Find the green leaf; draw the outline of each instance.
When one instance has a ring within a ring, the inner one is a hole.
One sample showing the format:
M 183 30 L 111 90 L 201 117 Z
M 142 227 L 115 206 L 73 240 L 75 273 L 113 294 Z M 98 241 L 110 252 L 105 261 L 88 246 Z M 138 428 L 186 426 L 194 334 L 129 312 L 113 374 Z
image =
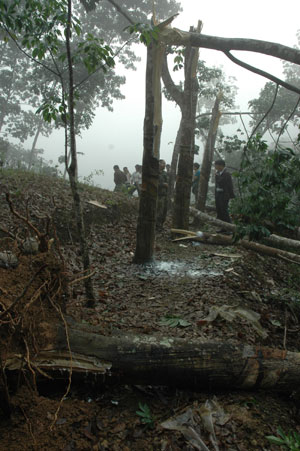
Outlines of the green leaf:
M 270 442 L 279 446 L 280 445 L 284 444 L 286 442 L 278 437 L 274 436 L 266 436 L 266 439 L 270 441 Z
M 171 327 L 173 328 L 179 326 L 183 327 L 187 327 L 191 325 L 192 324 L 185 320 L 175 316 L 166 316 L 162 318 L 159 323 L 160 325 L 165 326 Z

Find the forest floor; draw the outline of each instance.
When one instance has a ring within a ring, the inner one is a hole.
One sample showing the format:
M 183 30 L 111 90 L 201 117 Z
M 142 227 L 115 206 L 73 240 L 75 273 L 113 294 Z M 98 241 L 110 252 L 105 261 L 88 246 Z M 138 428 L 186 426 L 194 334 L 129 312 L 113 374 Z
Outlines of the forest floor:
M 10 386 L 11 417 L 0 410 L 0 450 L 48 450 L 171 451 L 201 449 L 216 450 L 271 450 L 282 449 L 267 440 L 266 436 L 276 435 L 279 427 L 286 434 L 300 431 L 299 395 L 295 392 L 281 394 L 274 391 L 249 391 L 203 392 L 185 391 L 163 386 L 93 384 L 90 378 L 74 380 L 66 397 L 66 383 L 56 379 L 41 383 L 30 363 L 30 356 L 43 345 L 38 329 L 65 313 L 81 323 L 95 325 L 103 336 L 126 332 L 159 336 L 253 344 L 294 351 L 300 350 L 300 269 L 298 265 L 266 256 L 234 246 L 205 245 L 191 242 L 174 242 L 170 232 L 170 217 L 163 231 L 156 234 L 155 261 L 152 266 L 133 265 L 138 207 L 138 198 L 128 199 L 125 195 L 82 185 L 81 189 L 93 270 L 93 281 L 97 298 L 95 308 L 87 308 L 83 285 L 79 280 L 83 276 L 69 185 L 63 180 L 5 171 L 1 175 L 0 222 L 0 253 L 9 251 L 18 256 L 19 264 L 14 268 L 0 268 L 0 338 L 2 369 L 0 388 L 4 385 L 3 367 L 7 354 L 24 353 L 28 368 L 24 383 Z M 32 223 L 41 233 L 49 226 L 49 235 L 55 239 L 48 253 L 25 256 L 20 250 L 20 244 L 31 232 L 26 221 Z M 24 221 L 11 212 L 5 196 L 9 191 L 14 211 L 24 216 Z M 241 316 L 233 316 L 236 306 L 245 313 Z M 12 310 L 2 319 L 1 313 L 14 304 Z M 106 205 L 106 209 L 90 204 L 90 200 Z M 205 230 L 214 233 L 215 227 L 204 225 Z M 229 321 L 226 311 L 233 315 Z

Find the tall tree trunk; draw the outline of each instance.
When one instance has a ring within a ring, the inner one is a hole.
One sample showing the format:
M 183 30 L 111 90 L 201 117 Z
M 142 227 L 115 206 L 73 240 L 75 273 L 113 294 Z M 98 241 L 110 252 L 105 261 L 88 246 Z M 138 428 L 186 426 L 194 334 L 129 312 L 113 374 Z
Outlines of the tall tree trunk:
M 162 125 L 161 106 L 161 85 L 160 81 L 161 73 L 162 59 L 164 51 L 164 47 L 152 42 L 147 49 L 146 86 L 146 100 L 144 124 L 144 144 L 142 174 L 142 181 L 137 228 L 137 237 L 135 254 L 133 262 L 138 263 L 143 263 L 151 261 L 153 257 L 155 237 L 156 211 L 159 171 L 159 161 L 160 141 Z
M 81 200 L 78 189 L 77 176 L 76 178 L 78 164 L 77 163 L 76 140 L 74 118 L 74 92 L 73 69 L 73 65 L 71 55 L 71 47 L 70 43 L 72 11 L 72 0 L 68 0 L 68 23 L 66 33 L 66 46 L 68 66 L 69 82 L 69 126 L 70 142 L 71 162 L 68 168 L 68 172 L 74 204 L 78 232 L 80 244 L 81 255 L 84 271 L 88 272 L 90 268 L 90 262 L 88 248 L 86 241 L 85 227 L 83 218 L 83 214 Z M 84 278 L 84 281 L 86 294 L 89 306 L 93 306 L 95 300 L 92 282 L 90 277 Z
M 173 226 L 177 228 L 182 228 L 187 229 L 189 226 L 189 211 L 191 187 L 193 170 L 194 150 L 194 140 L 195 122 L 198 91 L 198 84 L 196 76 L 197 67 L 199 55 L 199 50 L 187 45 L 185 57 L 185 76 L 183 96 L 181 130 L 180 139 L 178 169 L 175 191 L 175 197 L 173 213 Z M 197 33 L 201 32 L 201 26 L 199 21 Z
M 222 93 L 219 93 L 216 98 L 212 112 L 208 135 L 204 151 L 202 163 L 200 173 L 200 177 L 198 189 L 198 200 L 196 206 L 197 209 L 204 211 L 207 197 L 208 188 L 209 180 L 211 172 L 212 163 L 214 152 L 214 148 L 217 134 L 219 122 L 221 115 L 219 108 L 222 96 Z

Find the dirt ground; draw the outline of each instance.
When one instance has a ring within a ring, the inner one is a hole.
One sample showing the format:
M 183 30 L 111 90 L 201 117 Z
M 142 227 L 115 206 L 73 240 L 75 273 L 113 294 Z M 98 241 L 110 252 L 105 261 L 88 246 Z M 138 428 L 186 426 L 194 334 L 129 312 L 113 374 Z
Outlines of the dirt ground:
M 128 199 L 123 195 L 91 187 L 81 187 L 93 272 L 93 279 L 97 300 L 94 308 L 87 308 L 82 280 L 81 263 L 69 185 L 61 180 L 3 171 L 1 179 L 0 218 L 0 254 L 10 252 L 18 258 L 17 267 L 0 267 L 1 406 L 0 413 L 0 450 L 150 450 L 275 450 L 280 448 L 269 442 L 265 436 L 276 435 L 279 427 L 287 434 L 291 431 L 300 432 L 299 396 L 297 392 L 277 393 L 271 391 L 194 392 L 159 386 L 102 384 L 90 375 L 73 376 L 72 384 L 65 374 L 51 374 L 50 380 L 30 366 L 30 360 L 51 336 L 47 332 L 48 325 L 69 315 L 79 323 L 95 325 L 103 336 L 122 332 L 188 339 L 202 339 L 253 344 L 299 352 L 300 268 L 295 264 L 258 254 L 235 246 L 215 246 L 189 242 L 174 242 L 170 232 L 170 219 L 156 238 L 155 261 L 153 265 L 143 266 L 131 263 L 134 252 L 138 199 Z M 47 253 L 24 254 L 21 243 L 34 233 L 29 222 L 42 233 L 48 232 L 50 249 Z M 23 355 L 25 371 L 12 374 L 4 371 L 5 361 L 13 355 Z M 245 315 L 228 318 L 227 312 L 233 313 L 238 306 Z M 16 214 L 12 214 L 5 195 L 8 191 Z M 105 205 L 106 209 L 90 204 L 89 199 Z M 214 227 L 205 225 L 202 230 L 214 232 Z M 11 416 L 5 408 L 8 400 Z

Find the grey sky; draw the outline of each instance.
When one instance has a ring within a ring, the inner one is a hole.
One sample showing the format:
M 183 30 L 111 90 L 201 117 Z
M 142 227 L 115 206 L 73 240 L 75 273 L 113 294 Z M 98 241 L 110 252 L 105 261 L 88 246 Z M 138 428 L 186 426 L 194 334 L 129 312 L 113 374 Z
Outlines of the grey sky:
M 126 71 L 127 83 L 122 89 L 127 99 L 114 102 L 114 113 L 99 108 L 93 126 L 78 139 L 77 149 L 85 154 L 79 157 L 79 176 L 87 176 L 96 169 L 102 169 L 105 176 L 95 177 L 95 182 L 103 188 L 113 189 L 113 165 L 127 166 L 132 173 L 136 163 L 142 163 L 145 78 L 145 49 L 141 44 L 138 50 L 143 57 L 137 71 Z M 197 20 L 203 20 L 203 34 L 227 37 L 253 38 L 276 42 L 291 46 L 296 45 L 296 33 L 300 26 L 300 0 L 286 0 L 282 3 L 271 0 L 253 0 L 249 3 L 238 0 L 180 0 L 184 11 L 173 21 L 173 26 L 187 31 L 191 25 L 197 26 Z M 226 58 L 220 51 L 200 49 L 200 58 L 205 60 L 209 65 L 223 66 L 227 75 L 236 77 L 239 89 L 237 103 L 240 107 L 241 111 L 247 109 L 247 102 L 258 95 L 266 80 L 237 66 Z M 179 122 L 179 112 L 172 103 L 163 101 L 163 129 L 161 145 L 161 156 L 170 163 L 173 147 L 175 138 Z M 247 52 L 235 52 L 236 57 L 280 77 L 282 65 L 278 59 Z M 56 163 L 58 156 L 64 153 L 64 139 L 63 132 L 56 132 L 48 138 L 42 138 L 37 146 L 45 149 L 44 157 Z

